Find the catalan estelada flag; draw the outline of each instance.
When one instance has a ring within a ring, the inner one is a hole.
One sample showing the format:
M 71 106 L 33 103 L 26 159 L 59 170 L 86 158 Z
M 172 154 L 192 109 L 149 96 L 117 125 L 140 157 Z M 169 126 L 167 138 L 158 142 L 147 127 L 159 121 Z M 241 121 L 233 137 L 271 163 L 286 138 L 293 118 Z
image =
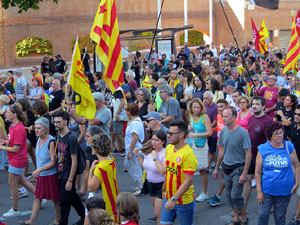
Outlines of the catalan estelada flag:
M 90 38 L 97 43 L 96 52 L 101 60 L 105 67 L 104 77 L 103 77 L 111 91 L 114 93 L 116 89 L 124 83 L 123 63 L 122 60 L 121 47 L 119 31 L 116 8 L 115 0 L 101 0 L 98 8 L 90 34 Z
M 266 43 L 262 38 L 257 29 L 254 23 L 252 18 L 251 17 L 252 26 L 253 38 L 255 42 L 255 47 L 257 51 L 263 54 L 265 54 L 266 53 L 268 49 Z
M 260 29 L 259 34 L 261 38 L 261 40 L 264 40 L 269 37 L 269 33 L 265 23 L 265 19 L 263 19 L 262 24 Z
M 75 96 L 76 102 L 76 114 L 90 120 L 94 119 L 96 111 L 96 107 L 94 99 L 92 95 L 90 87 L 89 82 L 85 76 L 83 70 L 84 70 L 80 52 L 78 44 L 78 38 L 77 36 L 76 42 L 74 48 L 72 59 L 72 64 L 71 69 L 69 75 L 68 84 L 72 86 L 72 88 L 76 93 L 76 98 Z
M 115 221 L 118 225 L 120 223 L 120 219 L 117 212 L 116 205 L 116 199 L 119 192 L 117 181 L 117 177 L 116 166 L 115 162 L 114 157 L 110 155 L 111 159 L 109 160 L 104 160 L 99 162 L 96 167 L 94 171 L 94 174 L 99 180 L 100 181 L 103 194 L 103 198 L 105 202 L 105 206 L 106 210 L 111 216 Z
M 299 40 L 297 32 L 293 13 L 292 14 L 292 20 L 291 37 L 289 47 L 286 59 L 284 66 L 283 75 L 291 69 L 295 68 L 297 61 L 300 57 Z

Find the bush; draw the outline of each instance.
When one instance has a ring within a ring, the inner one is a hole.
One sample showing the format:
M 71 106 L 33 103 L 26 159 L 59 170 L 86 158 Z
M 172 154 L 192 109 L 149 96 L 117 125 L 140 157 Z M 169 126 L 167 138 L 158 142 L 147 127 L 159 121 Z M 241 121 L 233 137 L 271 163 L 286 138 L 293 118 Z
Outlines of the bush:
M 37 55 L 47 54 L 52 55 L 53 53 L 52 46 L 52 42 L 43 38 L 30 37 L 21 41 L 16 44 L 16 51 L 17 57 L 20 57 L 29 56 L 32 54 L 39 54 Z
M 91 40 L 89 36 L 90 35 L 86 35 L 84 36 L 78 37 L 78 42 L 80 50 L 85 49 L 83 48 L 87 47 L 88 53 L 93 53 L 93 43 L 92 45 Z M 72 53 L 75 45 L 76 39 L 76 38 L 73 40 L 72 41 Z
M 188 31 L 188 40 L 189 46 L 200 46 L 203 39 L 203 34 L 201 32 L 194 30 L 190 31 Z M 180 45 L 184 45 L 184 32 L 181 36 L 180 34 Z

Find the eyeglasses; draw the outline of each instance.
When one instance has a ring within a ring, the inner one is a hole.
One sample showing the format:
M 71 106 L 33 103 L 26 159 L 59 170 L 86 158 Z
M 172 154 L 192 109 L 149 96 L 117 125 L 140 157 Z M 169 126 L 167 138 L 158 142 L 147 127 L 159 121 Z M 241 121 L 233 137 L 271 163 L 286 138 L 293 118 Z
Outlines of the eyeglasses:
M 294 113 L 295 117 L 296 115 L 299 116 L 300 116 L 300 113 Z
M 54 124 L 58 124 L 62 123 L 62 121 L 53 121 Z
M 152 121 L 153 120 L 155 119 L 147 119 L 146 122 L 148 123 Z
M 276 78 L 268 78 L 268 80 L 271 80 L 276 81 Z
M 155 58 L 151 58 L 151 60 L 155 60 Z
M 259 80 L 253 80 L 253 82 L 254 82 Z
M 240 101 L 239 104 L 240 104 L 243 103 L 241 104 L 246 104 L 247 102 Z
M 182 132 L 183 131 L 176 132 L 172 132 L 168 131 L 167 134 L 171 136 L 175 134 L 178 134 Z
M 280 132 L 274 132 L 273 135 L 278 136 L 284 135 L 282 134 L 285 132 L 282 131 L 278 131 Z
M 138 94 L 138 96 L 144 96 L 144 94 Z

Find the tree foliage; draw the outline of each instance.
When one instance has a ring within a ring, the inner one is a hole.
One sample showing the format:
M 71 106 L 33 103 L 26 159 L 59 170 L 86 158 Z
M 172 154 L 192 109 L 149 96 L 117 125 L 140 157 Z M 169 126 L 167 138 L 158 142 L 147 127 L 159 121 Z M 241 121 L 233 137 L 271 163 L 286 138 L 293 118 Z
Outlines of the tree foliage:
M 151 44 L 151 40 L 149 39 L 141 39 L 137 40 L 133 40 L 129 41 L 129 51 L 136 51 L 146 49 L 150 49 Z M 136 36 L 142 37 L 140 36 L 151 36 L 154 34 L 151 32 L 143 32 Z
M 19 9 L 18 12 L 18 13 L 22 13 L 24 11 L 28 11 L 26 10 L 31 9 L 38 10 L 39 8 L 38 4 L 41 2 L 43 2 L 43 0 L 1 0 L 2 6 L 5 9 L 7 9 L 11 7 L 17 7 Z M 52 1 L 55 3 L 56 3 L 60 0 L 49 0 Z
M 194 30 L 190 31 L 188 31 L 188 40 L 189 46 L 200 46 L 203 39 L 203 34 L 201 32 Z M 180 45 L 184 45 L 184 32 L 181 36 L 180 34 Z
M 52 43 L 46 39 L 33 37 L 29 37 L 21 41 L 16 44 L 16 53 L 18 57 L 30 56 L 32 54 L 48 54 L 52 55 L 53 53 L 52 47 Z
M 93 45 L 89 36 L 90 35 L 86 35 L 82 36 L 79 36 L 78 38 L 78 42 L 80 50 L 84 49 L 86 46 L 87 48 L 88 53 L 93 53 Z M 73 50 L 75 45 L 76 39 L 72 40 L 72 52 Z

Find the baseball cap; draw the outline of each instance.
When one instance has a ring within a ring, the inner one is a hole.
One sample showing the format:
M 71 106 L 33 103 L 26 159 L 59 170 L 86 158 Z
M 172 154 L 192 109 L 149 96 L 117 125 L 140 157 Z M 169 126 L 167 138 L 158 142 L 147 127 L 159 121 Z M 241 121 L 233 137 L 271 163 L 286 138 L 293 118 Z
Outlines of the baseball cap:
M 56 58 L 61 57 L 61 54 L 58 54 L 55 56 Z
M 222 85 L 225 87 L 229 85 L 233 87 L 235 87 L 235 82 L 232 80 L 228 80 Z
M 57 79 L 61 77 L 65 77 L 60 73 L 57 72 L 53 74 L 54 79 Z
M 150 112 L 145 116 L 142 117 L 145 118 L 150 118 L 151 117 L 157 120 L 161 121 L 162 119 L 161 115 L 157 112 Z
M 22 70 L 21 69 L 17 69 L 16 72 L 17 73 L 21 75 L 22 75 Z
M 103 93 L 99 92 L 95 92 L 93 93 L 92 93 L 94 100 L 101 101 L 99 102 L 104 102 L 104 97 Z

